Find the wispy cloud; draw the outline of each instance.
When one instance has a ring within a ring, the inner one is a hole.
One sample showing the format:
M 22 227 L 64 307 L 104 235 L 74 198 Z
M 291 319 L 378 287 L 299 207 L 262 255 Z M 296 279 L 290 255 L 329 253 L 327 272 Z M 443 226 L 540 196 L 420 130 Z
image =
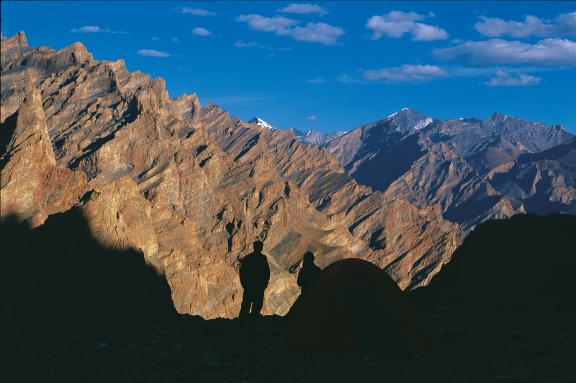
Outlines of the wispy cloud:
M 508 87 L 527 86 L 531 86 L 536 85 L 540 83 L 542 79 L 538 77 L 529 75 L 521 74 L 514 76 L 502 70 L 497 70 L 495 77 L 493 77 L 488 81 L 484 84 L 490 87 Z
M 517 41 L 510 41 L 498 39 L 492 39 L 484 41 L 468 41 L 449 48 L 441 48 L 433 50 L 433 56 L 439 59 L 459 61 L 465 65 L 472 66 L 517 65 L 572 67 L 576 65 L 576 42 L 565 39 L 556 39 L 552 38 L 539 41 L 533 44 L 525 43 Z
M 543 79 L 527 73 L 555 71 L 559 68 L 549 68 L 525 66 L 502 66 L 468 67 L 460 65 L 450 65 L 442 66 L 432 65 L 406 64 L 400 66 L 377 69 L 360 69 L 353 73 L 346 73 L 342 74 L 335 79 L 339 82 L 349 84 L 400 83 L 418 83 L 433 80 L 442 80 L 460 78 L 483 78 L 483 84 L 491 87 L 504 86 L 521 86 L 536 85 Z
M 319 5 L 307 3 L 292 3 L 285 7 L 278 9 L 278 11 L 283 13 L 302 14 L 314 14 L 325 15 L 327 12 L 327 10 Z
M 237 40 L 233 43 L 234 47 L 241 49 L 259 49 L 271 51 L 272 52 L 268 54 L 267 58 L 271 58 L 271 57 L 275 56 L 276 52 L 285 52 L 293 49 L 289 47 L 277 47 L 270 45 L 263 44 L 258 42 L 252 41 Z
M 224 105 L 247 106 L 257 104 L 261 102 L 269 99 L 269 97 L 258 95 L 234 95 L 230 96 L 223 96 L 207 97 L 206 99 L 213 104 Z
M 119 34 L 128 34 L 128 32 L 119 30 L 113 30 L 105 28 L 102 28 L 98 26 L 86 25 L 88 26 L 84 26 L 77 28 L 70 29 L 72 33 L 100 33 Z
M 234 47 L 239 48 L 252 48 L 265 49 L 269 49 L 269 47 L 265 45 L 258 42 L 251 41 L 247 42 L 242 40 L 238 40 L 234 43 Z
M 401 66 L 386 68 L 375 70 L 363 70 L 363 79 L 370 81 L 404 82 L 419 82 L 432 80 L 438 78 L 446 77 L 449 74 L 443 69 L 434 65 L 416 65 L 406 64 Z
M 152 57 L 156 57 L 161 58 L 170 57 L 170 54 L 166 52 L 152 49 L 141 49 L 136 53 L 141 56 Z
M 196 16 L 200 16 L 204 17 L 208 16 L 212 16 L 216 15 L 216 13 L 202 8 L 197 8 L 183 7 L 178 9 L 178 12 L 184 14 L 188 14 Z
M 524 20 L 520 21 L 510 20 L 504 20 L 500 18 L 492 18 L 484 16 L 480 17 L 481 21 L 475 24 L 474 27 L 478 32 L 487 37 L 497 37 L 508 36 L 514 38 L 525 38 L 533 36 L 541 38 L 552 37 L 563 37 L 576 35 L 576 12 L 559 14 L 554 20 L 548 20 L 530 15 L 525 16 Z
M 322 78 L 314 78 L 306 81 L 307 83 L 314 84 L 324 84 L 328 81 L 326 79 Z
M 306 119 L 311 121 L 315 121 L 319 119 L 315 114 L 311 114 L 307 116 Z
M 411 35 L 413 41 L 430 41 L 447 39 L 449 36 L 447 32 L 437 26 L 430 25 L 420 22 L 425 19 L 434 15 L 432 14 L 424 15 L 413 12 L 393 11 L 383 15 L 376 15 L 369 18 L 365 27 L 373 31 L 372 38 L 379 39 L 383 36 L 387 36 L 393 38 L 399 38 L 407 34 Z
M 192 34 L 205 37 L 211 35 L 211 32 L 205 28 L 201 27 L 195 27 L 192 31 L 191 30 Z
M 357 82 L 358 82 L 356 78 L 355 77 L 345 73 L 343 73 L 337 76 L 337 81 L 344 84 L 351 84 Z
M 327 45 L 334 45 L 340 36 L 344 34 L 344 29 L 324 23 L 308 23 L 304 26 L 296 26 L 300 21 L 281 16 L 267 17 L 260 15 L 254 14 L 252 15 L 242 15 L 238 16 L 237 21 L 247 23 L 252 30 L 268 32 L 272 32 L 279 36 L 289 36 L 298 41 L 311 42 Z

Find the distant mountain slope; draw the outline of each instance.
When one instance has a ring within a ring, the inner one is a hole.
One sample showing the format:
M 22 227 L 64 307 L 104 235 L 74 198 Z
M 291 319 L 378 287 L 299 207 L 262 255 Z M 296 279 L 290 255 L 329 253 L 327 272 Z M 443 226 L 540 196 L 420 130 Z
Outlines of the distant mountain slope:
M 570 156 L 560 161 L 566 165 L 554 167 L 556 181 L 530 195 L 514 192 L 510 183 L 516 182 L 513 175 L 505 176 L 515 165 L 525 155 L 549 150 L 570 140 L 574 136 L 561 127 L 526 121 L 496 113 L 488 120 L 462 119 L 436 120 L 410 109 L 405 108 L 383 120 L 357 128 L 327 143 L 326 147 L 358 182 L 384 192 L 388 199 L 404 198 L 421 207 L 439 203 L 445 217 L 469 228 L 487 219 L 508 217 L 518 212 L 569 211 L 576 202 L 576 191 L 572 185 L 573 174 Z M 555 202 L 561 193 L 561 205 L 548 204 L 548 208 L 543 210 L 534 203 L 535 199 Z M 565 186 L 561 180 L 570 179 Z
M 542 152 L 523 154 L 516 160 L 511 168 L 505 172 L 495 173 L 491 181 L 496 190 L 505 195 L 512 200 L 522 202 L 528 211 L 540 214 L 548 214 L 556 212 L 568 212 L 576 207 L 575 201 L 576 187 L 576 138 L 573 138 L 564 143 Z
M 315 145 L 320 146 L 324 145 L 329 142 L 329 141 L 346 133 L 347 132 L 339 132 L 325 133 L 318 131 L 312 129 L 305 132 L 295 129 L 290 129 L 296 138 L 301 142 Z M 276 130 L 277 129 L 274 125 L 259 117 L 254 117 L 247 122 L 252 123 L 264 128 L 272 130 Z
M 346 133 L 347 132 L 338 132 L 340 131 L 329 133 L 325 133 L 318 131 L 313 130 L 309 130 L 305 133 L 294 129 L 294 134 L 300 142 L 321 146 L 325 145 L 332 140 Z

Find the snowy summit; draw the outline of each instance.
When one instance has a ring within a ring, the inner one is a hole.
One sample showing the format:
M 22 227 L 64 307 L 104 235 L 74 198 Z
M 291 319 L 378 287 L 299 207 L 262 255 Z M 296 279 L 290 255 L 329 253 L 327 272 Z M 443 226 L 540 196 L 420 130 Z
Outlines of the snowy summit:
M 258 117 L 255 117 L 248 121 L 250 123 L 254 123 L 264 128 L 266 128 L 272 130 L 276 130 L 276 128 L 272 125 L 266 121 Z

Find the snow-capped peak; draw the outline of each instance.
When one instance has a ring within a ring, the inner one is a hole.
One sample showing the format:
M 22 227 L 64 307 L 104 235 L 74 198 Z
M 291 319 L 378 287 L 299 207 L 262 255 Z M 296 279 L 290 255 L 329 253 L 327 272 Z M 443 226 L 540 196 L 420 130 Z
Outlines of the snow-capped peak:
M 400 113 L 401 112 L 410 110 L 410 108 L 405 107 L 403 108 L 398 111 L 393 113 L 386 117 L 389 118 L 387 119 L 394 117 Z
M 255 117 L 248 121 L 250 123 L 254 123 L 264 128 L 266 128 L 270 130 L 276 130 L 276 128 L 272 125 L 266 121 L 258 117 Z
M 433 122 L 433 120 L 431 117 L 427 117 L 426 119 L 418 121 L 418 122 L 414 127 L 413 129 L 418 130 L 422 129 L 429 125 L 429 124 Z

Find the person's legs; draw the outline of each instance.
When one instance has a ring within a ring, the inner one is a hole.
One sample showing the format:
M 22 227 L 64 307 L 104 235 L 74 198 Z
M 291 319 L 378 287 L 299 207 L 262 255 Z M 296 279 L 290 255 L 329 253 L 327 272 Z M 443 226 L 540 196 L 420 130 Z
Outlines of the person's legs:
M 261 315 L 261 311 L 263 306 L 264 296 L 264 291 L 257 291 L 259 292 L 255 292 L 252 296 L 252 303 L 251 316 L 256 322 L 258 319 Z
M 264 291 L 257 291 L 259 292 L 255 292 L 252 296 L 252 308 L 251 313 L 252 315 L 257 317 L 259 316 L 263 306 L 264 296 Z
M 240 330 L 243 326 L 250 313 L 250 308 L 252 304 L 251 295 L 245 290 L 244 289 L 242 300 L 240 312 L 238 318 L 238 324 Z

